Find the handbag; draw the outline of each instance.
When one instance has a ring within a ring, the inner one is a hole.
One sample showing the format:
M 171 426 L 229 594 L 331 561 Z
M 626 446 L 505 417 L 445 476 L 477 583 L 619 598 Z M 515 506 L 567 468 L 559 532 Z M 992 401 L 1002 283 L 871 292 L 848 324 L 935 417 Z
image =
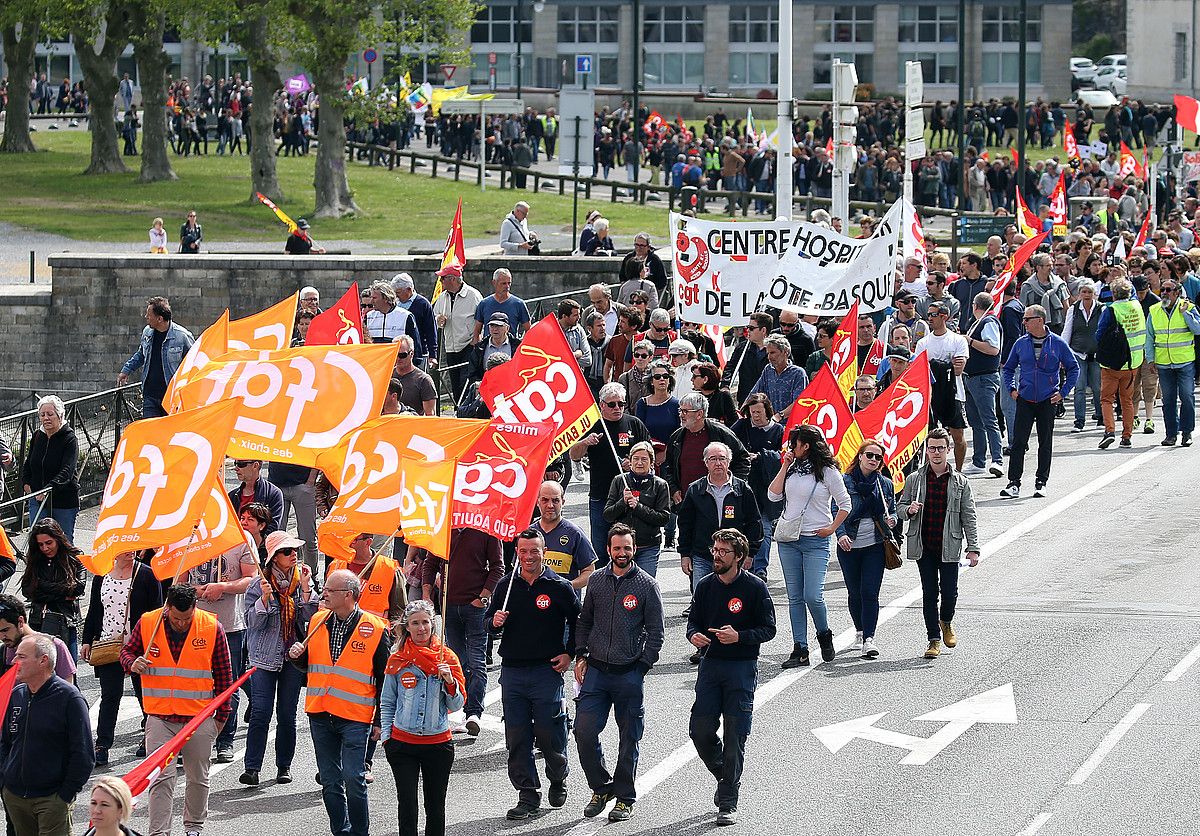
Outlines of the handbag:
M 879 520 L 875 518 L 874 522 L 882 542 L 884 553 L 884 567 L 888 570 L 894 570 L 899 568 L 903 565 L 902 548 L 901 542 L 894 537 L 892 532 L 880 524 Z M 880 487 L 881 500 L 883 498 L 881 485 Z
M 814 473 L 814 484 L 809 496 L 799 515 L 795 518 L 791 519 L 781 516 L 776 524 L 773 535 L 774 542 L 794 542 L 799 539 L 803 518 L 815 492 L 816 486 L 816 478 Z M 786 489 L 786 478 L 785 480 L 785 491 Z
M 130 587 L 125 605 L 124 628 L 119 636 L 99 640 L 92 643 L 88 661 L 94 668 L 115 663 L 119 661 L 121 651 L 130 632 L 130 610 L 133 587 L 137 571 L 136 565 L 130 579 Z
M 63 614 L 45 608 L 41 622 L 37 629 L 44 634 L 66 640 L 69 633 L 69 625 L 67 617 Z

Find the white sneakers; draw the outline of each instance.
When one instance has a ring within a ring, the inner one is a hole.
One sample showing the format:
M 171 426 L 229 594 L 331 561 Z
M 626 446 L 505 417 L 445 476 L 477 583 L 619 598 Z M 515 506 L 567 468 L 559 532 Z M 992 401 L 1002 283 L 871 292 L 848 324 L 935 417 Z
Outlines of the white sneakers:
M 466 732 L 473 737 L 477 737 L 480 733 L 480 720 L 478 716 L 472 715 L 466 719 L 465 726 Z
M 863 646 L 864 639 L 864 635 L 862 631 L 857 631 L 855 635 L 855 639 L 850 647 L 854 650 L 861 649 Z
M 865 639 L 862 644 L 861 651 L 861 658 L 868 659 L 873 659 L 879 657 L 879 651 L 876 645 L 873 637 Z

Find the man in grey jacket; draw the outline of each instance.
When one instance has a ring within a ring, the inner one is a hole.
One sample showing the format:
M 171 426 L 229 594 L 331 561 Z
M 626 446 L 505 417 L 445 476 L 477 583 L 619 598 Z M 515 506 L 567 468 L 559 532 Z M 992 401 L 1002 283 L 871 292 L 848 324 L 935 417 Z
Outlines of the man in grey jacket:
M 580 687 L 575 732 L 580 761 L 593 794 L 583 812 L 586 818 L 597 817 L 614 797 L 617 802 L 609 815 L 610 822 L 629 820 L 636 797 L 635 782 L 640 740 L 644 729 L 643 689 L 645 676 L 658 659 L 664 640 L 664 614 L 658 583 L 634 562 L 636 547 L 633 530 L 621 522 L 609 528 L 607 546 L 610 563 L 590 577 L 576 634 L 575 678 Z M 615 770 L 611 774 L 606 768 L 599 738 L 612 708 L 619 729 L 619 751 Z
M 952 625 L 958 594 L 958 577 L 964 539 L 969 566 L 977 566 L 980 557 L 975 506 L 969 480 L 949 465 L 950 436 L 946 428 L 938 427 L 929 431 L 926 442 L 927 463 L 907 480 L 897 505 L 904 509 L 908 522 L 908 558 L 917 562 L 922 585 L 924 618 L 929 642 L 924 658 L 931 659 L 940 656 L 942 645 L 952 649 L 958 643 Z

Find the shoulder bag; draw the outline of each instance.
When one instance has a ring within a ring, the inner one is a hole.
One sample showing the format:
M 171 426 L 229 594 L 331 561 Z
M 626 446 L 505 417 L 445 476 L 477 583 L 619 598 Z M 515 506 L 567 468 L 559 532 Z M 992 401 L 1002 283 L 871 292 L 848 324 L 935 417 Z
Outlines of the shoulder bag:
M 875 518 L 874 522 L 882 543 L 884 552 L 884 565 L 886 570 L 894 570 L 900 568 L 903 564 L 903 552 L 902 541 L 896 538 L 893 531 L 880 524 L 879 518 Z M 879 485 L 879 492 L 886 511 L 887 502 L 882 490 L 882 485 Z
M 777 522 L 773 535 L 774 542 L 794 542 L 799 539 L 803 518 L 816 490 L 817 482 L 814 472 L 814 485 L 799 515 L 795 518 L 791 519 L 781 516 Z M 784 490 L 785 496 L 784 502 L 786 507 L 786 476 L 785 478 Z
M 121 651 L 130 632 L 130 611 L 132 592 L 138 570 L 136 563 L 131 574 L 129 591 L 125 604 L 124 624 L 122 633 L 118 636 L 99 640 L 92 643 L 88 662 L 95 668 L 119 661 Z

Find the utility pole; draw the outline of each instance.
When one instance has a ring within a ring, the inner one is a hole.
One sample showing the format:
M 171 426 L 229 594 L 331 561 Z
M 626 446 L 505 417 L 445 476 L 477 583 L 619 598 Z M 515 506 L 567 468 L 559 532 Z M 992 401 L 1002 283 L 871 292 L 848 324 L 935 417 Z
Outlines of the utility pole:
M 522 95 L 522 30 L 523 22 L 524 0 L 517 0 L 516 11 L 516 19 L 514 27 L 514 31 L 516 38 L 516 61 L 515 76 L 516 98 L 520 99 Z
M 961 181 L 957 184 L 958 206 L 959 211 L 965 211 L 968 197 L 966 185 L 967 172 L 964 166 L 966 143 L 965 133 L 966 87 L 966 0 L 958 0 L 958 22 L 957 26 L 958 52 L 958 107 L 956 112 L 957 132 L 957 146 Z
M 1027 42 L 1027 0 L 1020 0 L 1018 17 L 1019 29 L 1019 51 L 1018 102 L 1017 106 L 1018 114 L 1018 147 L 1017 151 L 1019 162 L 1017 173 L 1017 188 L 1021 190 L 1023 200 L 1026 189 L 1025 176 L 1026 167 L 1025 152 L 1026 124 Z
M 778 79 L 777 104 L 777 126 L 778 146 L 776 160 L 776 191 L 775 212 L 778 219 L 785 220 L 790 219 L 792 214 L 793 169 L 793 84 L 792 57 L 793 0 L 779 0 L 779 36 L 777 62 Z
M 632 93 L 631 102 L 632 112 L 631 125 L 634 136 L 634 140 L 640 150 L 643 146 L 643 126 L 639 120 L 639 98 L 641 82 L 640 72 L 641 44 L 641 13 L 640 0 L 633 0 L 632 4 L 633 18 L 632 81 Z M 640 158 L 639 164 L 634 167 L 633 180 L 634 185 L 639 182 L 640 168 Z M 636 189 L 634 195 L 636 200 Z

